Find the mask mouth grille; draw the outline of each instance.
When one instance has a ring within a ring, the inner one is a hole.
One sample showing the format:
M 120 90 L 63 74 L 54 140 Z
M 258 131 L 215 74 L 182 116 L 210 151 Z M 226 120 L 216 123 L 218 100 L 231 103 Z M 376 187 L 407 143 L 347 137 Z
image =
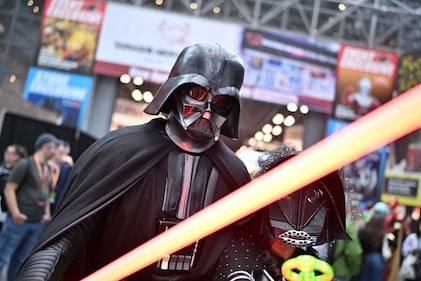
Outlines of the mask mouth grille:
M 278 236 L 279 239 L 286 243 L 295 247 L 302 247 L 307 246 L 314 245 L 314 241 L 312 239 L 311 235 L 304 231 L 294 230 L 289 230 L 285 232 L 284 232 Z
M 200 138 L 205 138 L 212 139 L 215 137 L 212 128 L 211 123 L 208 119 L 200 118 L 197 120 L 188 127 L 188 131 L 195 137 Z

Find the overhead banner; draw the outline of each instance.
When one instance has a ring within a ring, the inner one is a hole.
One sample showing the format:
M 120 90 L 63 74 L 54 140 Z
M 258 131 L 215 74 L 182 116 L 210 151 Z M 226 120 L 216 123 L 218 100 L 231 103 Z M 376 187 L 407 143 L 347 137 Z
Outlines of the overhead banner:
M 24 91 L 24 99 L 25 99 L 39 106 L 55 112 L 60 116 L 62 121 L 59 125 L 63 125 L 75 128 L 81 128 L 88 104 L 93 84 L 93 79 L 89 76 L 40 68 L 36 67 L 31 67 L 28 74 L 26 85 Z
M 146 81 L 161 83 L 167 79 L 168 74 L 178 55 L 186 45 L 201 41 L 220 43 L 238 53 L 238 45 L 240 41 L 241 27 L 237 25 L 176 14 L 142 8 L 137 8 L 130 5 L 109 2 L 106 9 L 106 13 L 98 43 L 94 72 L 108 75 L 117 76 L 127 73 L 133 76 L 142 76 Z
M 337 72 L 336 96 L 335 117 L 341 119 L 354 120 L 376 108 L 382 104 L 388 101 L 393 97 L 398 61 L 398 55 L 395 53 L 364 48 L 342 44 L 338 55 Z
M 41 26 L 41 40 L 37 62 L 38 66 L 46 67 L 85 74 L 91 73 L 99 32 L 107 3 L 93 0 L 46 0 Z
M 339 43 L 316 42 L 303 38 L 286 34 L 245 29 L 243 33 L 241 54 L 245 63 L 246 69 L 244 85 L 247 90 L 247 97 L 263 101 L 284 104 L 291 102 L 307 105 L 313 111 L 328 113 L 332 113 L 335 96 L 336 70 L 337 54 L 339 47 Z

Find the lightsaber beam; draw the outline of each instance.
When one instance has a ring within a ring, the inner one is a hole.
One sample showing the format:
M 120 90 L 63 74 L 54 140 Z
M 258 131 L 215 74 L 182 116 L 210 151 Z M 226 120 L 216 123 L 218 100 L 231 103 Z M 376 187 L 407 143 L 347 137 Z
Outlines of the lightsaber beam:
M 256 211 L 261 208 L 342 167 L 387 144 L 400 138 L 421 127 L 421 84 L 420 84 L 338 131 L 301 152 L 296 156 L 267 172 L 254 180 L 200 211 L 166 231 L 158 235 L 119 258 L 83 279 L 85 281 L 98 281 L 119 280 L 132 274 L 155 262 L 165 255 L 172 253 Z

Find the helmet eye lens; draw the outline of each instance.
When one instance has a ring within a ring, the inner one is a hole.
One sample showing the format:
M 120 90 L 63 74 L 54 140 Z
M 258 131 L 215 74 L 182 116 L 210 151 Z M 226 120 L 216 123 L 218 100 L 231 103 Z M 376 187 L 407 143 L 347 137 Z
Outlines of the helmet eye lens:
M 196 107 L 200 108 L 205 109 L 210 105 L 211 111 L 220 115 L 224 117 L 228 116 L 232 110 L 233 102 L 231 97 L 226 95 L 214 95 L 207 89 L 203 87 L 196 85 L 189 85 L 184 87 L 183 87 L 181 92 L 187 97 L 187 104 L 191 103 L 187 110 L 190 114 L 194 112 Z M 186 114 L 186 105 L 185 103 L 184 113 Z
M 217 95 L 219 96 L 214 96 L 212 102 L 211 107 L 213 111 L 224 117 L 227 117 L 229 114 L 232 108 L 232 101 L 230 97 L 221 95 Z
M 188 94 L 192 99 L 203 102 L 207 101 L 208 97 L 210 93 L 204 88 L 203 87 L 195 86 L 196 87 L 191 87 L 188 93 Z

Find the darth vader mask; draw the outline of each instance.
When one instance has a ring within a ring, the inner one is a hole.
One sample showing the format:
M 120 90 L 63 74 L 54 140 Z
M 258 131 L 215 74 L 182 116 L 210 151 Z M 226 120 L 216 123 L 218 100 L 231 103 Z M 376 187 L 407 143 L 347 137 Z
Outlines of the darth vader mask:
M 232 97 L 225 95 L 221 95 L 217 93 L 212 93 L 202 86 L 194 84 L 187 84 L 182 86 L 175 97 L 176 100 L 175 117 L 185 130 L 187 130 L 190 137 L 199 140 L 209 140 L 211 139 L 218 140 L 222 126 L 226 120 L 232 109 L 232 105 L 235 101 Z
M 177 59 L 166 82 L 161 86 L 153 100 L 145 110 L 146 113 L 153 114 L 163 113 L 168 114 L 168 119 L 166 130 L 170 138 L 180 147 L 188 152 L 200 153 L 212 146 L 218 139 L 220 134 L 234 138 L 238 138 L 239 104 L 239 93 L 244 77 L 244 66 L 239 56 L 218 44 L 198 43 L 185 47 Z
M 334 171 L 321 179 L 317 180 L 279 200 L 269 206 L 269 212 L 270 222 L 276 239 L 279 239 L 286 243 L 296 247 L 318 245 L 337 239 L 346 240 L 350 239 L 345 229 L 345 217 L 346 219 L 344 186 L 338 171 Z M 277 158 L 273 155 L 266 159 L 264 165 L 266 171 L 289 159 L 295 154 Z

